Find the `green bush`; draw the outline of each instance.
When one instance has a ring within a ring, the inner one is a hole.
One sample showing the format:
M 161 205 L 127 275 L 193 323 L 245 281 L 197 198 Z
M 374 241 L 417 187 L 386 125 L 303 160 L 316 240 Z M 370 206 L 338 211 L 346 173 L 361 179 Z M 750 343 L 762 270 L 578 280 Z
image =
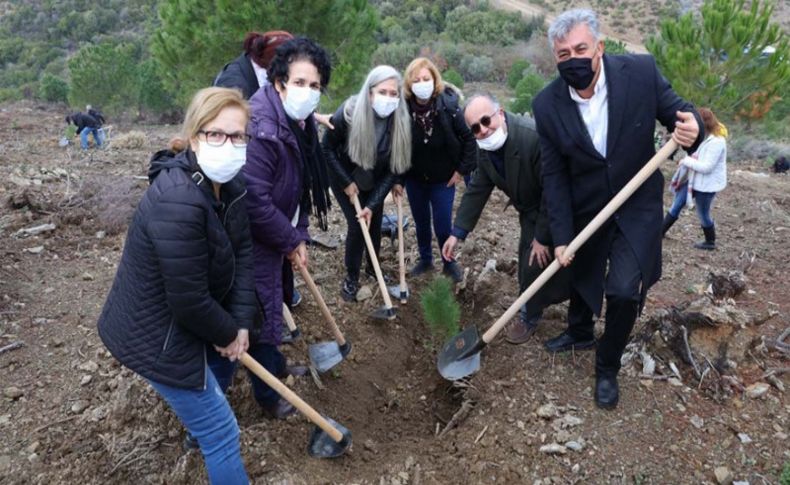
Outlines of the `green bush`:
M 454 85 L 460 89 L 464 88 L 464 80 L 460 73 L 452 69 L 448 69 L 442 73 L 442 79 Z
M 442 342 L 459 331 L 460 313 L 460 306 L 456 300 L 453 291 L 453 283 L 445 277 L 438 277 L 432 281 L 422 293 L 420 301 L 424 316 L 433 337 Z
M 40 99 L 50 102 L 66 102 L 68 97 L 69 88 L 67 82 L 61 78 L 48 73 L 41 77 L 39 84 L 38 95 Z
M 71 88 L 69 92 L 69 102 L 75 106 L 90 104 L 101 105 L 106 111 L 113 112 L 124 111 L 131 107 L 138 107 L 138 74 L 139 48 L 131 44 L 121 44 L 115 45 L 111 42 L 104 42 L 96 45 L 89 44 L 80 49 L 68 62 L 71 78 Z
M 607 38 L 604 41 L 605 52 L 608 54 L 627 54 L 628 52 L 626 48 L 625 43 L 621 41 Z
M 466 55 L 463 59 L 459 67 L 461 73 L 466 80 L 471 81 L 492 81 L 495 68 L 493 58 L 486 56 L 478 56 Z
M 507 84 L 511 89 L 515 89 L 517 84 L 524 76 L 526 71 L 530 66 L 529 62 L 523 59 L 519 59 L 514 61 L 507 76 Z
M 790 485 L 790 461 L 786 462 L 785 462 L 782 473 L 779 479 L 779 481 L 780 485 Z
M 371 57 L 371 66 L 384 64 L 392 66 L 401 71 L 417 56 L 417 51 L 413 43 L 408 42 L 404 43 L 397 43 L 381 44 L 373 53 Z
M 510 104 L 510 110 L 516 113 L 531 113 L 532 102 L 535 96 L 541 91 L 547 82 L 541 75 L 534 72 L 529 72 L 520 80 L 516 86 L 515 91 L 516 99 Z

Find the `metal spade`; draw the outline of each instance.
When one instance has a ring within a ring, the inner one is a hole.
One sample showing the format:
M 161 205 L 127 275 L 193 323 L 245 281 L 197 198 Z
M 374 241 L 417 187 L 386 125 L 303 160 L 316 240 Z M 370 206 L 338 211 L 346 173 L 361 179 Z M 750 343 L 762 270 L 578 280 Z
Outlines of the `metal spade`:
M 406 275 L 404 249 L 403 224 L 403 217 L 402 196 L 396 196 L 397 210 L 397 225 L 399 252 L 399 268 L 400 284 L 388 287 L 389 294 L 395 298 L 399 298 L 401 304 L 406 304 L 409 297 L 409 291 L 406 282 Z
M 334 458 L 342 455 L 351 447 L 351 432 L 346 428 L 329 419 L 322 416 L 296 394 L 249 355 L 245 352 L 240 358 L 240 362 L 297 409 L 308 419 L 316 425 L 311 434 L 307 452 L 312 456 L 320 458 Z
M 313 366 L 321 373 L 326 372 L 341 362 L 351 352 L 351 343 L 345 339 L 312 277 L 306 267 L 300 265 L 298 269 L 302 277 L 319 306 L 320 310 L 329 326 L 335 337 L 335 341 L 318 343 L 309 346 L 308 350 L 310 359 Z
M 480 367 L 480 351 L 491 342 L 511 319 L 517 314 L 519 310 L 561 267 L 559 261 L 555 259 L 488 330 L 480 337 L 476 328 L 472 325 L 447 341 L 438 357 L 437 367 L 441 375 L 449 380 L 456 380 L 475 373 Z M 570 243 L 565 250 L 565 254 L 573 255 L 623 204 L 659 167 L 679 146 L 674 140 L 669 140 L 610 201 Z
M 285 303 L 283 303 L 283 316 L 290 334 L 290 338 L 286 341 L 284 338 L 283 343 L 292 343 L 296 341 L 301 335 L 301 331 L 297 327 L 290 311 Z
M 368 254 L 372 262 L 378 283 L 385 305 L 375 310 L 371 313 L 371 317 L 378 319 L 391 320 L 397 316 L 394 308 L 384 279 L 366 222 L 362 219 L 358 219 L 360 224 L 367 248 Z M 358 216 L 362 210 L 358 197 L 354 194 L 352 201 L 356 209 Z

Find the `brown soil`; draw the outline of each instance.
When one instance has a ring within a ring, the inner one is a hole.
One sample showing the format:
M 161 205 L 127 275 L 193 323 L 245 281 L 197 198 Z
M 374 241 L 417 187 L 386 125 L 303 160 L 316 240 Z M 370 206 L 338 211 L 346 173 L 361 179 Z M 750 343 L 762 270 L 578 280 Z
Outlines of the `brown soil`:
M 766 369 L 788 367 L 787 358 L 760 341 L 775 338 L 788 326 L 787 273 L 790 269 L 786 240 L 790 230 L 789 177 L 768 175 L 758 163 L 731 163 L 729 187 L 716 200 L 714 212 L 719 227 L 720 249 L 704 253 L 689 248 L 701 236 L 695 216 L 685 213 L 665 242 L 664 278 L 650 293 L 647 308 L 635 331 L 635 343 L 658 359 L 659 379 L 639 379 L 642 363 L 637 359 L 623 369 L 621 405 L 614 413 L 597 410 L 592 400 L 593 352 L 551 356 L 540 343 L 563 329 L 564 307 L 551 308 L 535 339 L 517 348 L 497 340 L 484 352 L 482 370 L 463 387 L 450 385 L 435 372 L 436 346 L 421 317 L 419 294 L 431 277 L 409 280 L 412 297 L 393 323 L 376 322 L 366 316 L 381 299 L 350 305 L 339 300 L 343 250 L 311 249 L 313 274 L 354 348 L 348 360 L 321 377 L 323 390 L 309 377 L 297 379 L 292 388 L 316 408 L 352 430 L 354 446 L 348 456 L 327 462 L 308 457 L 306 447 L 311 425 L 299 416 L 280 423 L 266 420 L 256 408 L 243 372 L 239 372 L 229 396 L 242 430 L 242 449 L 248 472 L 255 483 L 596 483 L 715 483 L 714 467 L 727 466 L 737 480 L 776 484 L 783 464 L 789 461 L 790 405 L 784 393 L 773 386 L 761 398 L 751 399 L 743 391 L 711 387 L 712 375 L 700 386 L 689 365 L 651 336 L 658 318 L 672 308 L 702 298 L 709 274 L 745 269 L 745 260 L 755 257 L 746 273 L 747 289 L 726 303 L 751 316 L 779 312 L 762 323 L 690 329 L 695 355 L 712 353 L 723 339 L 743 351 L 726 355 L 736 366 L 727 372 L 744 387 L 760 381 Z M 124 240 L 124 222 L 144 189 L 147 160 L 177 129 L 172 126 L 120 126 L 115 131 L 142 130 L 148 138 L 145 148 L 92 151 L 56 147 L 63 121 L 55 110 L 23 103 L 0 110 L 1 167 L 6 175 L 0 183 L 0 238 L 0 347 L 19 341 L 25 346 L 0 354 L 0 483 L 198 483 L 206 481 L 200 454 L 182 450 L 183 431 L 178 421 L 145 382 L 117 365 L 96 336 L 95 322 L 113 278 Z M 517 296 L 514 273 L 518 218 L 501 194 L 495 193 L 476 231 L 463 246 L 459 261 L 470 269 L 468 288 L 459 293 L 464 325 L 488 326 Z M 285 353 L 295 362 L 307 361 L 307 344 L 331 339 L 317 307 L 302 285 L 305 301 L 294 313 L 306 336 Z M 458 427 L 436 436 L 466 399 L 475 406 Z M 499 271 L 475 292 L 471 288 L 487 259 L 497 259 Z M 582 449 L 554 456 L 540 451 L 543 445 L 576 441 Z M 382 253 L 385 273 L 397 276 L 396 252 L 385 241 Z M 25 238 L 16 231 L 52 222 L 56 229 Z M 331 234 L 341 235 L 345 226 L 339 212 L 333 212 Z M 668 383 L 670 359 L 679 367 L 683 382 Z M 407 234 L 408 264 L 416 257 L 414 234 Z M 778 375 L 780 385 L 790 386 L 787 373 Z

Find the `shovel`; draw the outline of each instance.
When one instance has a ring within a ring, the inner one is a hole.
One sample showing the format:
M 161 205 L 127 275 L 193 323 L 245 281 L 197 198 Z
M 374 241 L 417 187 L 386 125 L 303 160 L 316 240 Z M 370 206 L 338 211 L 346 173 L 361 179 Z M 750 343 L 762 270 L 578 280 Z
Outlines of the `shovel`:
M 481 338 L 475 326 L 468 327 L 446 342 L 438 358 L 438 370 L 443 377 L 449 380 L 457 380 L 477 372 L 480 367 L 480 351 L 493 340 L 507 323 L 516 315 L 519 310 L 561 267 L 559 261 L 555 259 L 490 328 L 483 334 Z M 573 255 L 623 204 L 644 182 L 678 147 L 674 140 L 669 140 L 612 199 L 595 217 L 570 243 L 564 253 Z
M 296 408 L 316 426 L 311 433 L 308 448 L 308 452 L 311 456 L 321 458 L 332 458 L 340 456 L 346 452 L 351 446 L 351 432 L 346 428 L 333 420 L 323 417 L 248 354 L 245 352 L 240 358 L 240 362 Z
M 396 314 L 378 261 L 366 222 L 362 219 L 358 219 L 362 230 L 369 256 L 372 262 L 382 296 L 384 300 L 385 306 L 374 311 L 371 315 L 373 318 L 387 320 L 391 320 L 395 318 Z M 358 197 L 355 194 L 351 199 L 359 216 L 362 211 Z
M 305 266 L 299 265 L 299 270 L 302 277 L 316 301 L 325 319 L 329 325 L 335 337 L 335 341 L 318 343 L 309 346 L 309 356 L 312 364 L 319 372 L 323 373 L 329 370 L 342 361 L 351 352 L 351 343 L 345 339 L 323 298 L 313 279 Z
M 290 340 L 287 342 L 284 341 L 284 343 L 292 343 L 298 339 L 301 335 L 301 331 L 297 327 L 290 311 L 285 303 L 283 303 L 283 316 L 290 334 Z
M 397 215 L 399 255 L 399 268 L 400 284 L 388 287 L 390 295 L 395 298 L 399 298 L 401 304 L 406 304 L 409 296 L 409 291 L 406 282 L 405 260 L 404 251 L 403 224 L 403 219 L 402 196 L 396 196 L 397 210 Z

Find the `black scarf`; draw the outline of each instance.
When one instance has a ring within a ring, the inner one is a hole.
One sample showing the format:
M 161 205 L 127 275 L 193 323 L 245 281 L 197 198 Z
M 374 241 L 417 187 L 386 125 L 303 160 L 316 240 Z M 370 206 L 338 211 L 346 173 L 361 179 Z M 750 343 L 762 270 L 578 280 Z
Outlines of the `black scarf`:
M 289 125 L 296 138 L 298 144 L 303 166 L 303 184 L 302 197 L 300 203 L 300 210 L 308 214 L 314 215 L 318 218 L 319 226 L 322 230 L 326 231 L 328 227 L 327 213 L 330 206 L 329 187 L 327 168 L 323 158 L 323 154 L 319 146 L 317 132 L 313 119 L 305 120 L 305 129 L 301 128 L 298 122 L 287 117 Z
M 414 121 L 421 127 L 424 133 L 424 138 L 423 142 L 427 143 L 432 134 L 433 128 L 433 122 L 437 113 L 436 104 L 436 99 L 432 98 L 427 104 L 420 104 L 415 97 L 409 98 L 409 103 Z

